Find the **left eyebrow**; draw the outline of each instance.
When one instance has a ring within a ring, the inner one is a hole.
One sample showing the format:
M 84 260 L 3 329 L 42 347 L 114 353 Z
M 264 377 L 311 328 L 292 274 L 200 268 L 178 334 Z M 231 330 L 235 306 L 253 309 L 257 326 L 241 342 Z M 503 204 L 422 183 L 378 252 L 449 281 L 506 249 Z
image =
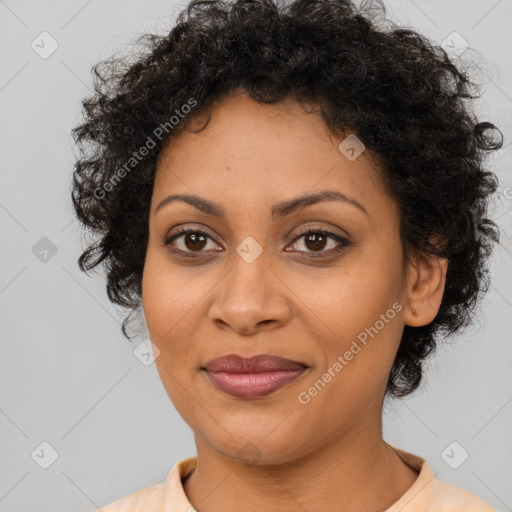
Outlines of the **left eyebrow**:
M 313 194 L 308 194 L 278 203 L 272 206 L 271 213 L 273 218 L 286 216 L 296 211 L 321 202 L 334 200 L 341 201 L 356 207 L 366 214 L 369 215 L 365 207 L 356 200 L 334 190 L 326 190 Z M 223 206 L 218 203 L 211 201 L 196 195 L 174 194 L 163 199 L 155 209 L 155 213 L 166 205 L 176 201 L 183 201 L 203 212 L 222 219 L 226 218 L 226 211 Z
M 326 190 L 313 194 L 305 195 L 282 202 L 277 204 L 272 207 L 272 217 L 283 217 L 295 211 L 320 202 L 336 200 L 341 201 L 356 207 L 369 216 L 368 212 L 361 203 L 356 200 L 345 195 L 337 191 L 331 190 Z

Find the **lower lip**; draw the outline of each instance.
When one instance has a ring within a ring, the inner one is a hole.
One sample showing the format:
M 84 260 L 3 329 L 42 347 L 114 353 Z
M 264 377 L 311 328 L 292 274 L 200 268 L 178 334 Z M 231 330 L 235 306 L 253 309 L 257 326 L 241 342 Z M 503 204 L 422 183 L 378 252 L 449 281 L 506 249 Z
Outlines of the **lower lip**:
M 239 373 L 215 372 L 205 371 L 210 380 L 217 388 L 226 393 L 239 398 L 255 398 L 268 395 L 290 383 L 297 379 L 307 368 L 293 370 L 267 371 L 259 373 Z

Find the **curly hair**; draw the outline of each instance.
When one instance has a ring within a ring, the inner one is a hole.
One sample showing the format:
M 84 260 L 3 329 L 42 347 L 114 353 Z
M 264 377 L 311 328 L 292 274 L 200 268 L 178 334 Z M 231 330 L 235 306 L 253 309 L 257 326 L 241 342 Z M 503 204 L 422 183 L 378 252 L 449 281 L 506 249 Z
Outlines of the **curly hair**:
M 148 237 L 149 208 L 158 156 L 165 144 L 188 128 L 191 121 L 222 97 L 234 91 L 244 91 L 256 102 L 272 104 L 291 97 L 314 104 L 332 133 L 353 132 L 382 162 L 383 179 L 399 206 L 401 242 L 406 263 L 414 252 L 449 259 L 444 295 L 437 316 L 430 324 L 418 327 L 405 326 L 385 392 L 394 397 L 403 397 L 419 387 L 424 359 L 436 348 L 438 335 L 456 333 L 472 321 L 472 312 L 490 284 L 487 262 L 500 233 L 496 223 L 487 218 L 488 201 L 499 185 L 495 175 L 483 167 L 485 152 L 501 148 L 503 133 L 490 122 L 478 122 L 468 102 L 480 95 L 468 72 L 441 48 L 413 30 L 392 24 L 379 26 L 373 7 L 356 7 L 350 0 L 300 0 L 279 4 L 271 0 L 192 0 L 179 15 L 172 30 L 166 35 L 146 34 L 136 40 L 138 52 L 105 60 L 93 66 L 94 93 L 82 101 L 84 119 L 71 133 L 81 152 L 73 172 L 72 199 L 77 218 L 94 237 L 77 262 L 84 273 L 102 263 L 106 271 L 108 300 L 134 312 L 141 305 L 143 268 Z M 487 130 L 497 130 L 502 137 L 497 142 Z M 130 340 L 125 328 L 130 314 L 122 323 L 123 334 Z

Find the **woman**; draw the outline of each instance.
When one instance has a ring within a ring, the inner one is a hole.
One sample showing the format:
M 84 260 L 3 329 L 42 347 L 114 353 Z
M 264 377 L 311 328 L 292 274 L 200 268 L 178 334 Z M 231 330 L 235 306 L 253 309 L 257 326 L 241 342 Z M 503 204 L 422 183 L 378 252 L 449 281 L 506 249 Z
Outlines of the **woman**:
M 102 511 L 330 511 L 493 511 L 475 495 L 438 480 L 424 459 L 387 444 L 382 437 L 382 409 L 385 396 L 402 397 L 415 391 L 422 379 L 422 363 L 435 347 L 440 333 L 453 334 L 469 323 L 476 305 L 488 286 L 487 261 L 499 233 L 496 224 L 486 217 L 487 203 L 497 187 L 497 178 L 482 167 L 484 152 L 502 147 L 488 135 L 494 124 L 478 122 L 463 99 L 473 98 L 470 79 L 437 47 L 412 30 L 378 28 L 371 12 L 358 11 L 350 1 L 299 0 L 282 6 L 267 0 L 230 2 L 192 1 L 167 36 L 145 36 L 146 51 L 132 63 L 115 58 L 95 66 L 95 96 L 84 100 L 84 122 L 73 131 L 82 153 L 74 172 L 73 202 L 79 220 L 98 236 L 78 260 L 83 271 L 105 264 L 109 299 L 132 310 L 122 326 L 127 338 L 129 322 L 143 311 L 160 377 L 172 402 L 194 433 L 198 455 L 175 463 L 166 480 L 102 507 Z

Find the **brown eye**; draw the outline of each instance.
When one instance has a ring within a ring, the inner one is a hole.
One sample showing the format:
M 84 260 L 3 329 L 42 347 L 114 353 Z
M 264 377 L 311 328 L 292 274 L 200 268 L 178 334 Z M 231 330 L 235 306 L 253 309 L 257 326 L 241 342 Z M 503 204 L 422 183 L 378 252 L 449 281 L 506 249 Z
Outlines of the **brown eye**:
M 184 235 L 184 242 L 186 247 L 191 250 L 201 250 L 206 244 L 207 237 L 201 234 L 193 233 L 189 233 Z
M 308 248 L 314 251 L 318 250 L 322 250 L 325 246 L 327 241 L 327 237 L 320 233 L 310 233 L 305 238 L 305 243 Z
M 201 230 L 185 228 L 165 239 L 164 245 L 169 247 L 172 252 L 194 253 L 206 252 L 202 250 L 208 245 L 209 240 L 213 241 L 209 235 Z
M 292 245 L 295 252 L 302 252 L 308 257 L 314 257 L 329 256 L 341 251 L 350 245 L 349 241 L 333 233 L 319 229 L 310 229 L 300 235 L 294 240 Z M 301 245 L 303 245 L 307 250 L 301 250 Z M 297 241 L 303 239 L 302 244 Z

